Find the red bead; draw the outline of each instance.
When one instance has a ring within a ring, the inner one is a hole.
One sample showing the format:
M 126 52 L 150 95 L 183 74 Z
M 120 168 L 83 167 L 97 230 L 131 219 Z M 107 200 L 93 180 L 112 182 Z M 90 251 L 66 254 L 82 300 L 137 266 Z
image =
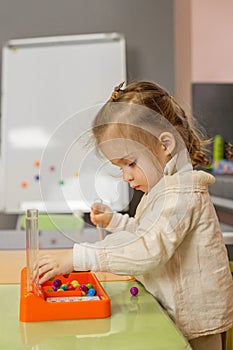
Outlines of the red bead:
M 69 284 L 68 286 L 68 290 L 75 290 L 75 289 L 72 284 Z
M 80 289 L 76 289 L 75 294 L 77 296 L 82 296 L 83 295 L 81 290 Z

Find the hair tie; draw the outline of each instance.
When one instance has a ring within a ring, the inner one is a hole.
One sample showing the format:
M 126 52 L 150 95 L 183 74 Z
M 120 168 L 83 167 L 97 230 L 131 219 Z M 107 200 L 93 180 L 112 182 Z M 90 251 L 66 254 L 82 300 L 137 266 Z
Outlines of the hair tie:
M 122 91 L 121 89 L 124 84 L 124 82 L 122 82 L 122 83 L 115 87 L 110 99 L 111 102 L 115 102 L 117 99 L 120 93 L 123 93 L 123 89 Z

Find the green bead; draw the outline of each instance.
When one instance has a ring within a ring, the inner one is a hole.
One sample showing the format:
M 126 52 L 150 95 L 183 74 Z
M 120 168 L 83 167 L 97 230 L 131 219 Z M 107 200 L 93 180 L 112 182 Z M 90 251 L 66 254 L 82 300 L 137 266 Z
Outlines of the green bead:
M 67 290 L 68 288 L 67 284 L 62 284 L 59 289 Z

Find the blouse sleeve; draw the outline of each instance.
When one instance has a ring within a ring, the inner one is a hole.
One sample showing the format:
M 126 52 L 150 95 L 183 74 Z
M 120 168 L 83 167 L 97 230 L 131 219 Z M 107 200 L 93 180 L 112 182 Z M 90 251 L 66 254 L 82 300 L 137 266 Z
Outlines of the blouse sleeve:
M 125 231 L 133 232 L 137 229 L 136 220 L 134 217 L 129 217 L 129 215 L 127 214 L 122 214 L 114 212 L 113 216 L 109 224 L 106 228 L 106 230 L 110 232 Z
M 126 275 L 140 275 L 150 271 L 166 263 L 172 256 L 187 234 L 191 234 L 197 224 L 200 210 L 199 197 L 200 193 L 192 194 L 190 192 L 184 193 L 172 193 L 159 197 L 160 199 L 150 205 L 145 212 L 135 232 L 124 231 L 117 232 L 112 235 L 108 235 L 104 240 L 91 245 L 83 244 L 79 245 L 74 248 L 74 266 L 80 270 L 83 268 L 94 271 L 98 270 Z

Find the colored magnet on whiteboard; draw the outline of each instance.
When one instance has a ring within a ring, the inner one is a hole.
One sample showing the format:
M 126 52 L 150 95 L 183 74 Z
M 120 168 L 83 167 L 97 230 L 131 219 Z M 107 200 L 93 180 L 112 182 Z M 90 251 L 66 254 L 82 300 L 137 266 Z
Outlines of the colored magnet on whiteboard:
M 40 180 L 40 176 L 39 175 L 35 175 L 35 177 L 34 177 L 36 181 L 39 181 Z
M 26 181 L 22 181 L 21 183 L 21 187 L 24 188 L 25 188 L 29 185 L 28 184 Z
M 79 176 L 79 172 L 77 171 L 75 171 L 74 174 L 75 177 L 78 177 Z
M 50 171 L 55 171 L 55 166 L 51 165 L 53 166 L 50 166 L 50 169 L 49 167 Z
M 60 180 L 59 183 L 59 185 L 64 185 L 64 181 L 62 180 Z
M 38 160 L 37 159 L 34 163 L 35 168 L 36 167 L 39 167 L 40 165 L 40 161 Z

